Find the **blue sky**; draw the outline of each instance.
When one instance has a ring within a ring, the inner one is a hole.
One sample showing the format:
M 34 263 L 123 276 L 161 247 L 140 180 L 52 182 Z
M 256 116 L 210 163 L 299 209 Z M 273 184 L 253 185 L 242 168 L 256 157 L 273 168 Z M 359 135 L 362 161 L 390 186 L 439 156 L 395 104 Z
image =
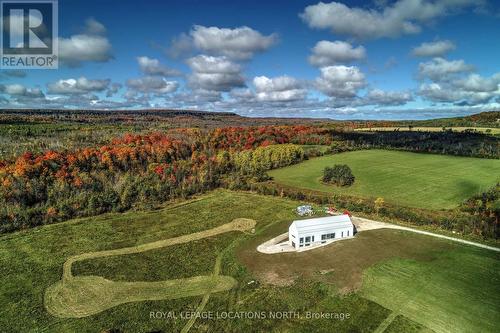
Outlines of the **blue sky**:
M 0 75 L 0 108 L 46 107 L 51 108 L 178 108 L 236 112 L 243 115 L 257 116 L 328 117 L 338 119 L 414 119 L 460 115 L 500 109 L 500 7 L 495 1 L 457 0 L 340 1 L 323 3 L 316 1 L 125 1 L 91 1 L 59 0 L 59 70 L 2 71 Z

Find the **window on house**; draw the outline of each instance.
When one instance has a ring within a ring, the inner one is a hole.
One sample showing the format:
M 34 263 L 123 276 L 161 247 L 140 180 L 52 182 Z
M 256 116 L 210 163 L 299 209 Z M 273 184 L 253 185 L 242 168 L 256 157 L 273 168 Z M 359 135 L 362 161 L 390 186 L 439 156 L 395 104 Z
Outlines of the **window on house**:
M 302 237 L 299 239 L 300 243 L 303 243 L 304 242 L 304 238 Z
M 333 239 L 335 238 L 335 233 L 330 233 L 328 234 L 324 234 L 320 237 L 323 237 L 320 239 L 324 240 Z
M 311 237 L 310 236 L 306 236 L 305 238 L 305 242 L 308 243 L 310 243 L 311 239 Z

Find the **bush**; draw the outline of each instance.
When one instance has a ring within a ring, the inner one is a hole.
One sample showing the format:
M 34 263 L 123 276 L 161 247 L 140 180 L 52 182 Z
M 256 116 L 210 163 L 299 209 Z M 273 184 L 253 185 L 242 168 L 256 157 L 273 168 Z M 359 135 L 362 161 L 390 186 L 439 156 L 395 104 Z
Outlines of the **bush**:
M 334 184 L 338 186 L 351 186 L 354 182 L 355 178 L 349 166 L 337 164 L 332 167 L 327 167 L 324 169 L 322 181 L 327 183 Z

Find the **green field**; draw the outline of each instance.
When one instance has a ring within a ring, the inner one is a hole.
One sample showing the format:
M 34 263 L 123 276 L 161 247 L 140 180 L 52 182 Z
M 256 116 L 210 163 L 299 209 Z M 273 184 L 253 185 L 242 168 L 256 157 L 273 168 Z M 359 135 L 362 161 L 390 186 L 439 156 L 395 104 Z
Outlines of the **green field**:
M 299 203 L 288 199 L 219 190 L 189 201 L 154 211 L 104 215 L 93 218 L 80 219 L 0 236 L 0 326 L 2 332 L 99 332 L 116 328 L 126 332 L 177 332 L 191 328 L 190 332 L 372 332 L 382 324 L 387 324 L 387 332 L 414 332 L 432 329 L 436 331 L 470 332 L 472 327 L 482 332 L 493 332 L 500 324 L 499 278 L 500 256 L 496 253 L 426 236 L 395 230 L 377 230 L 360 233 L 356 238 L 341 242 L 313 251 L 280 255 L 266 255 L 255 252 L 256 245 L 285 230 L 295 216 L 294 209 Z M 114 281 L 113 290 L 131 301 L 83 318 L 60 318 L 49 313 L 44 302 L 44 294 L 61 279 L 64 263 L 71 257 L 73 279 L 81 279 L 77 288 L 85 295 L 87 288 L 99 287 L 96 278 L 104 284 Z M 350 313 L 350 318 L 345 320 L 319 319 L 262 319 L 234 318 L 221 320 L 206 318 L 191 320 L 184 318 L 157 319 L 149 317 L 151 312 L 181 312 L 203 310 L 212 312 L 235 311 L 281 311 Z M 257 221 L 254 233 L 233 231 L 204 238 L 191 239 L 193 234 L 220 227 L 242 216 Z M 189 280 L 184 284 L 162 284 L 166 281 L 211 275 L 218 266 L 221 274 L 235 280 L 237 285 L 214 287 L 217 293 L 201 295 L 211 284 L 210 280 Z M 172 244 L 172 239 L 183 239 L 187 237 L 191 242 Z M 188 285 L 194 285 L 195 294 L 189 294 Z M 102 256 L 97 253 L 112 253 L 118 255 Z M 196 296 L 177 298 L 179 294 Z M 144 297 L 144 287 L 151 293 Z M 412 302 L 399 303 L 406 298 Z M 135 298 L 138 289 L 141 297 Z M 85 286 L 86 279 L 92 283 Z
M 387 261 L 369 269 L 365 273 L 363 284 L 362 295 L 392 310 L 394 314 L 402 315 L 431 329 L 436 332 L 455 331 L 474 332 L 491 332 L 498 329 L 498 323 L 492 319 L 500 313 L 500 304 L 491 299 L 491 295 L 500 295 L 500 285 L 497 280 L 499 272 L 498 255 L 485 257 L 477 261 L 479 253 L 475 253 L 470 249 L 459 248 L 448 253 L 440 253 L 433 260 L 426 262 L 399 259 Z M 490 279 L 498 282 L 490 284 L 482 284 L 475 281 L 483 281 Z M 479 322 L 476 318 L 492 318 Z
M 455 207 L 464 200 L 492 186 L 500 180 L 500 160 L 494 160 L 474 158 L 412 153 L 408 152 L 378 150 L 363 150 L 314 158 L 296 165 L 270 171 L 269 175 L 278 183 L 294 187 L 369 198 L 383 197 L 386 202 L 407 206 L 434 209 L 447 209 Z M 350 166 L 356 179 L 354 185 L 340 188 L 332 185 L 322 184 L 321 179 L 323 169 L 334 164 L 346 164 Z

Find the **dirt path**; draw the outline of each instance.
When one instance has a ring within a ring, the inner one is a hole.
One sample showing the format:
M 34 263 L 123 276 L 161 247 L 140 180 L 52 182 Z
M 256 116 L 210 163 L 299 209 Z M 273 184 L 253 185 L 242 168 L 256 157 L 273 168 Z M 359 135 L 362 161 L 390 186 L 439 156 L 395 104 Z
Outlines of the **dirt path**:
M 456 242 L 489 250 L 500 252 L 500 248 L 495 247 L 482 244 L 457 238 L 447 236 L 426 231 L 405 227 L 383 222 L 371 220 L 363 218 L 357 217 L 353 217 L 352 220 L 357 229 L 358 232 L 377 229 L 386 228 L 394 229 L 403 230 L 416 233 L 439 238 L 448 240 Z

